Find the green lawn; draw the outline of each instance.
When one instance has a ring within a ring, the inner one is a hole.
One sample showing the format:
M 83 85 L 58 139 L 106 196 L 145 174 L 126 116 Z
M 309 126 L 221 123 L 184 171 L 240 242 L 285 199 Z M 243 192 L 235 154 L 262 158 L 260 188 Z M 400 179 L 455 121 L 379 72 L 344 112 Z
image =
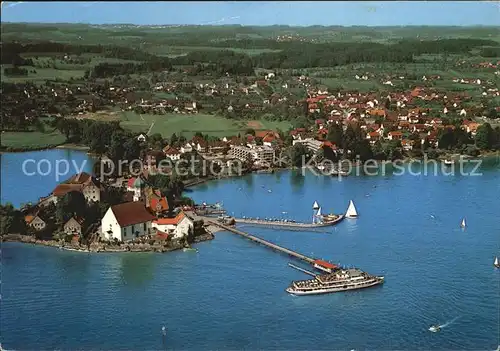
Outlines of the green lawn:
M 185 115 L 179 114 L 156 115 L 144 114 L 140 115 L 133 112 L 123 112 L 121 125 L 125 128 L 138 133 L 147 132 L 152 124 L 154 124 L 151 130 L 150 134 L 159 133 L 164 137 L 169 137 L 174 133 L 190 138 L 197 132 L 214 136 L 221 137 L 235 135 L 242 133 L 249 128 L 247 121 L 242 121 L 232 120 L 217 116 L 202 114 Z M 259 121 L 262 128 L 253 128 L 256 129 L 270 129 L 274 130 L 278 129 L 287 130 L 291 125 L 287 122 Z
M 1 135 L 1 145 L 5 147 L 12 148 L 40 148 L 51 145 L 58 145 L 64 143 L 65 139 L 66 139 L 64 135 L 61 134 L 57 131 L 44 133 L 40 132 L 3 132 Z

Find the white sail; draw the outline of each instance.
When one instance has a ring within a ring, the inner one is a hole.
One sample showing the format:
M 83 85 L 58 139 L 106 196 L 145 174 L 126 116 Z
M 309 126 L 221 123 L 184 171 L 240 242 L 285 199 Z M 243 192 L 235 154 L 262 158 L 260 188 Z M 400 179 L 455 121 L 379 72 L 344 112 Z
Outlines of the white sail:
M 354 205 L 353 201 L 351 200 L 349 204 L 349 206 L 346 213 L 346 217 L 349 218 L 354 218 L 358 216 L 358 214 Z
M 321 216 L 321 207 L 320 207 L 317 212 L 316 216 L 319 217 Z
M 464 228 L 466 227 L 466 221 L 464 217 L 461 223 L 461 227 Z
M 499 266 L 499 262 L 498 257 L 495 257 L 494 265 L 497 266 Z
M 315 210 L 319 208 L 319 206 L 317 202 L 315 201 L 313 205 L 313 209 L 315 209 Z

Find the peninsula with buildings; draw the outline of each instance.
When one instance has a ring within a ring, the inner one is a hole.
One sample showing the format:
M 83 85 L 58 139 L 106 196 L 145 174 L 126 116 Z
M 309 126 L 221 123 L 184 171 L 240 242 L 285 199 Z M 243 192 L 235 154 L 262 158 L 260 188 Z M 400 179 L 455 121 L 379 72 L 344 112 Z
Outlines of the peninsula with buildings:
M 76 250 L 93 251 L 156 251 L 163 252 L 188 247 L 191 243 L 212 239 L 213 235 L 204 228 L 202 220 L 196 219 L 186 211 L 194 209 L 190 206 L 177 205 L 175 200 L 169 200 L 159 189 L 155 189 L 140 177 L 124 180 L 122 184 L 116 183 L 102 182 L 87 173 L 79 173 L 59 185 L 46 197 L 41 198 L 38 203 L 25 205 L 19 210 L 7 206 L 3 206 L 4 216 L 9 219 L 9 234 L 3 236 L 3 240 L 20 241 Z
M 27 204 L 20 209 L 2 203 L 2 233 L 33 233 L 32 238 L 91 245 L 97 242 L 124 242 L 136 238 L 164 237 L 166 242 L 187 243 L 209 237 L 201 223 L 186 210 L 195 205 L 184 194 L 187 187 L 207 181 L 254 172 L 271 172 L 283 168 L 301 168 L 307 161 L 378 160 L 395 160 L 427 157 L 452 163 L 451 154 L 475 157 L 500 151 L 500 44 L 495 27 L 475 28 L 395 28 L 388 33 L 374 27 L 359 40 L 360 28 L 307 27 L 297 28 L 204 26 L 200 27 L 97 26 L 67 25 L 57 31 L 57 25 L 2 23 L 2 125 L 1 152 L 13 152 L 68 147 L 85 149 L 99 160 L 92 174 L 77 174 L 59 185 L 35 204 Z M 113 165 L 126 162 L 126 170 L 101 168 L 107 162 Z M 329 175 L 349 175 L 340 168 L 331 168 Z M 388 36 L 384 44 L 377 41 L 380 35 Z M 462 31 L 470 31 L 471 36 L 464 39 Z M 120 32 L 127 33 L 127 40 L 121 40 Z

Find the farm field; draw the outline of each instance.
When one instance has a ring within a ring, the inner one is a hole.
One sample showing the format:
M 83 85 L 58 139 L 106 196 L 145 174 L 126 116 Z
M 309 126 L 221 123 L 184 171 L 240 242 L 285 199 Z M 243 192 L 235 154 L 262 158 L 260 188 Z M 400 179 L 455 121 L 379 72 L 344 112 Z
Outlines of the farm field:
M 1 146 L 11 148 L 41 148 L 46 146 L 50 146 L 57 145 L 64 143 L 66 139 L 64 135 L 63 135 L 57 131 L 42 133 L 44 132 L 3 132 L 1 135 Z
M 4 65 L 2 65 L 2 82 L 8 82 L 12 83 L 25 82 L 44 83 L 48 80 L 62 79 L 63 80 L 70 80 L 71 78 L 78 79 L 84 77 L 85 69 L 64 69 L 44 68 L 22 67 L 27 69 L 29 73 L 27 76 L 9 76 L 4 74 L 3 71 Z M 32 73 L 33 69 L 36 73 Z
M 164 137 L 169 137 L 174 133 L 190 138 L 197 132 L 201 132 L 210 136 L 222 137 L 236 135 L 239 133 L 243 133 L 250 128 L 257 130 L 287 130 L 291 125 L 287 122 L 261 121 L 255 121 L 251 122 L 245 121 L 237 121 L 217 116 L 202 114 L 181 115 L 177 114 L 156 115 L 146 114 L 139 115 L 134 112 L 121 112 L 121 126 L 138 133 L 146 133 L 153 124 L 150 134 L 159 133 Z

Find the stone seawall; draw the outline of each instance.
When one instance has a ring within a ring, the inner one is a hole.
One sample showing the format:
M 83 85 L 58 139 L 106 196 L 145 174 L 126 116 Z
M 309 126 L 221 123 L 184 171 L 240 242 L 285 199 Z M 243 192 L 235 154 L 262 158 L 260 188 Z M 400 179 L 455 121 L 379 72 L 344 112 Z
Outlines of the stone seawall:
M 154 244 L 144 243 L 129 243 L 109 244 L 100 242 L 91 244 L 90 246 L 86 246 L 75 243 L 66 243 L 62 244 L 58 241 L 52 240 L 40 240 L 28 235 L 14 234 L 8 234 L 1 237 L 1 242 L 19 242 L 36 245 L 48 246 L 58 248 L 63 250 L 85 252 L 91 253 L 106 252 L 168 252 L 184 248 L 184 244 L 178 241 L 172 241 L 163 244 L 159 242 Z M 214 235 L 210 232 L 205 234 L 199 235 L 194 238 L 194 243 L 197 243 L 214 239 Z

